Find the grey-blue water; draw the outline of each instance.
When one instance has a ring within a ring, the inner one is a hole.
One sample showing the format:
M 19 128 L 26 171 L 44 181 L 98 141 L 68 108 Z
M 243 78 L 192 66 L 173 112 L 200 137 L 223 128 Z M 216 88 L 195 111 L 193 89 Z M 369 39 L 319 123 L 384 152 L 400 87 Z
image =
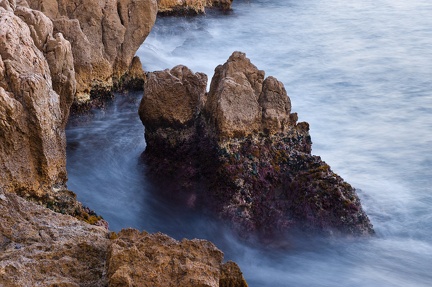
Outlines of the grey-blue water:
M 136 113 L 141 94 L 121 96 L 104 111 L 95 111 L 93 117 L 71 120 L 67 130 L 69 187 L 77 193 L 80 200 L 104 216 L 114 231 L 129 226 L 153 232 L 162 231 L 176 238 L 191 237 L 207 238 L 213 241 L 226 253 L 226 257 L 239 263 L 250 286 L 432 286 L 432 15 L 432 0 L 302 0 L 253 0 L 247 1 L 235 0 L 232 13 L 210 12 L 206 16 L 191 18 L 159 18 L 152 32 L 138 52 L 145 69 L 149 71 L 170 68 L 178 64 L 186 65 L 195 71 L 204 72 L 211 77 L 216 66 L 223 63 L 234 50 L 244 51 L 257 67 L 283 82 L 300 119 L 310 123 L 314 154 L 320 155 L 342 177 L 357 188 L 364 207 L 374 225 L 377 235 L 370 239 L 349 239 L 297 238 L 286 248 L 250 246 L 238 241 L 219 223 L 178 206 L 169 198 L 159 196 L 145 177 L 145 168 L 138 159 L 145 146 L 142 126 Z

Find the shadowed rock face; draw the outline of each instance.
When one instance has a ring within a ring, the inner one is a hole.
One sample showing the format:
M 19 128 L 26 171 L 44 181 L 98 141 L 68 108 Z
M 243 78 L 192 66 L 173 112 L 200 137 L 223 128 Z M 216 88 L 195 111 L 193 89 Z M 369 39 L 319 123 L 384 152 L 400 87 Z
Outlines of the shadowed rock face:
M 72 46 L 77 83 L 76 101 L 81 103 L 90 100 L 90 91 L 109 91 L 122 78 L 132 65 L 132 60 L 137 50 L 149 33 L 155 21 L 157 12 L 157 0 L 107 0 L 85 1 L 29 0 L 21 1 L 23 5 L 26 1 L 32 9 L 41 11 L 53 21 L 54 30 L 62 33 L 65 38 L 71 42 Z
M 264 78 L 264 72 L 257 69 L 243 53 L 234 52 L 225 64 L 217 67 L 208 94 L 205 93 L 205 79 L 201 73 L 194 74 L 185 67 L 153 73 L 145 85 L 145 92 L 140 107 L 139 114 L 146 129 L 145 134 L 147 146 L 143 156 L 150 167 L 150 174 L 156 178 L 162 175 L 170 178 L 176 182 L 169 191 L 185 198 L 185 204 L 202 207 L 229 221 L 242 236 L 255 234 L 265 237 L 271 237 L 299 229 L 311 232 L 324 232 L 330 234 L 363 235 L 373 234 L 373 228 L 362 208 L 354 189 L 340 177 L 331 171 L 330 167 L 317 156 L 311 154 L 311 140 L 307 122 L 297 123 L 297 114 L 291 112 L 291 104 L 282 83 L 272 77 Z M 176 75 L 173 70 L 183 72 Z M 191 205 L 190 198 L 195 199 Z

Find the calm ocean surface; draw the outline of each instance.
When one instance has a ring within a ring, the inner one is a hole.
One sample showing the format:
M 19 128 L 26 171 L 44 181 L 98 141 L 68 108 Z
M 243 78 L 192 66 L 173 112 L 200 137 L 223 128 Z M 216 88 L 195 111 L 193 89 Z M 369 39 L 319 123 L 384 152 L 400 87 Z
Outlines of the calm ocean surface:
M 132 227 L 153 232 L 162 231 L 178 239 L 195 237 L 210 239 L 230 258 L 239 264 L 250 286 L 432 286 L 432 0 L 361 0 L 303 0 L 234 1 L 233 12 L 226 14 L 213 11 L 204 16 L 189 18 L 159 18 L 152 32 L 138 52 L 146 71 L 160 70 L 183 64 L 197 72 L 205 72 L 211 80 L 215 66 L 224 63 L 234 50 L 243 51 L 259 69 L 283 82 L 292 102 L 292 110 L 298 112 L 300 120 L 310 122 L 314 154 L 319 155 L 339 174 L 357 189 L 363 205 L 374 225 L 377 235 L 369 239 L 348 239 L 300 238 L 284 246 L 255 247 L 236 241 L 221 224 L 178 206 L 167 198 L 158 197 L 144 175 L 146 167 L 140 164 L 139 156 L 145 148 L 144 129 L 136 113 L 142 94 L 119 95 L 105 111 L 95 111 L 91 117 L 71 118 L 67 131 L 69 188 L 77 193 L 79 199 L 109 220 L 110 228 L 117 231 L 124 227 Z

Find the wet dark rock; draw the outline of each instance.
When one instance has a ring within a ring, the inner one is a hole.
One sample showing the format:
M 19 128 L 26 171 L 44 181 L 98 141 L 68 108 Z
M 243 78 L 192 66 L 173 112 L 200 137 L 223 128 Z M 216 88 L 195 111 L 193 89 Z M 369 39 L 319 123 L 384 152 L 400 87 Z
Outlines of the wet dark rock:
M 297 123 L 298 115 L 291 112 L 291 104 L 282 83 L 272 77 L 264 78 L 264 72 L 259 70 L 241 52 L 235 52 L 225 64 L 217 67 L 208 94 L 205 94 L 206 79 L 200 73 L 194 74 L 184 66 L 151 74 L 145 86 L 145 93 L 141 103 L 139 113 L 145 128 L 147 147 L 142 156 L 149 166 L 149 174 L 153 179 L 162 178 L 172 184 L 163 186 L 164 192 L 175 198 L 184 198 L 183 203 L 188 206 L 204 209 L 228 221 L 241 236 L 257 236 L 261 238 L 271 238 L 297 230 L 356 236 L 373 234 L 373 227 L 363 209 L 354 188 L 333 172 L 329 166 L 317 156 L 311 154 L 312 145 L 308 122 Z

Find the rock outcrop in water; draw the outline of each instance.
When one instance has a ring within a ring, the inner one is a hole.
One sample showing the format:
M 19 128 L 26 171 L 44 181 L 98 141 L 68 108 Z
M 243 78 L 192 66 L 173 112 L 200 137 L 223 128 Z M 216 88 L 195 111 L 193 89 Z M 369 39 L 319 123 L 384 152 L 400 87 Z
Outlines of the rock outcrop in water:
M 221 9 L 223 11 L 227 11 L 231 10 L 231 5 L 234 0 L 158 0 L 158 13 L 161 15 L 188 15 L 205 14 L 206 8 L 213 8 L 213 7 Z
M 179 242 L 163 234 L 149 234 L 132 229 L 123 230 L 118 234 L 110 233 L 104 228 L 90 225 L 69 216 L 53 212 L 10 193 L 6 194 L 0 193 L 0 286 L 16 287 L 27 286 L 87 286 L 91 287 L 142 286 L 172 286 L 209 287 L 226 286 L 243 287 L 247 286 L 237 265 L 232 262 L 222 263 L 223 253 L 210 242 L 203 240 L 183 240 Z
M 269 237 L 299 229 L 335 234 L 368 235 L 373 233 L 373 228 L 361 205 L 354 188 L 331 170 L 329 166 L 318 157 L 311 154 L 311 139 L 309 133 L 309 125 L 305 122 L 297 123 L 297 114 L 291 112 L 291 104 L 282 83 L 272 77 L 264 78 L 264 72 L 259 70 L 241 52 L 234 52 L 225 64 L 217 67 L 208 93 L 206 93 L 206 75 L 194 73 L 184 66 L 178 66 L 170 70 L 152 73 L 147 82 L 139 113 L 145 127 L 146 149 L 143 156 L 150 166 L 150 173 L 157 178 L 161 176 L 176 183 L 166 186 L 165 192 L 175 193 L 177 197 L 184 197 L 184 204 L 208 209 L 230 222 L 239 233 Z
M 233 263 L 222 264 L 223 254 L 212 243 L 201 240 L 184 240 L 180 242 L 161 234 L 152 235 L 128 229 L 117 234 L 108 232 L 106 223 L 78 202 L 74 193 L 66 189 L 65 125 L 76 89 L 76 85 L 72 46 L 56 29 L 52 21 L 41 12 L 28 7 L 25 1 L 0 0 L 0 286 L 154 286 L 178 286 L 179 282 L 184 286 L 247 286 L 237 265 Z M 60 7 L 48 1 L 40 1 L 41 9 L 52 12 Z M 87 22 L 98 18 L 88 15 L 84 26 L 95 24 Z M 140 73 L 138 68 L 128 72 L 130 77 Z M 32 199 L 41 205 L 25 200 L 21 197 Z M 88 3 L 73 6 L 78 10 Z M 139 67 L 139 61 L 134 60 L 132 66 Z M 120 1 L 117 8 L 122 10 L 122 3 L 129 3 Z M 138 5 L 142 1 L 133 1 L 133 5 Z M 59 22 L 70 20 L 60 17 Z M 135 19 L 127 19 L 133 24 Z M 101 225 L 93 226 L 85 222 Z
M 52 20 L 54 31 L 62 33 L 65 39 L 71 42 L 77 82 L 76 102 L 81 103 L 89 101 L 91 94 L 95 96 L 99 93 L 106 93 L 121 82 L 120 86 L 129 78 L 124 76 L 129 71 L 136 52 L 149 33 L 155 21 L 157 12 L 157 0 L 108 0 L 86 1 L 32 0 L 21 0 L 20 5 L 27 5 L 33 9 L 41 11 Z

